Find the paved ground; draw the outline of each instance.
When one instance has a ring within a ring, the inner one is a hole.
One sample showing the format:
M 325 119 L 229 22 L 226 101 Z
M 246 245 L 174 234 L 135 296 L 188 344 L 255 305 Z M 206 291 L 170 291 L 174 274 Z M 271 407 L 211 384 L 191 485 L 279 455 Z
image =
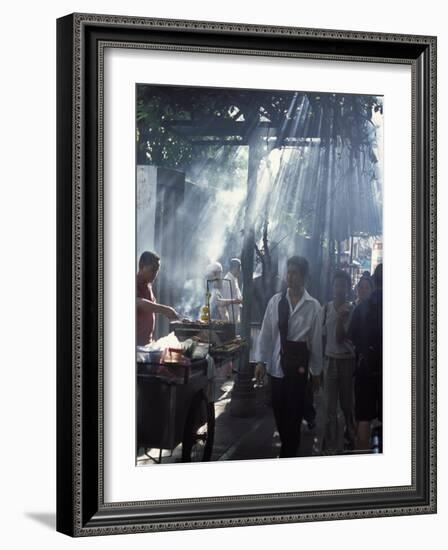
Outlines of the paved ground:
M 268 403 L 269 394 L 268 388 L 256 388 L 256 415 L 248 418 L 239 418 L 232 415 L 230 406 L 231 392 L 225 394 L 215 403 L 215 410 L 217 415 L 214 448 L 212 460 L 236 460 L 270 458 L 278 458 L 280 444 L 271 407 Z M 302 427 L 302 438 L 299 456 L 310 456 L 314 454 L 320 454 L 321 431 L 318 419 L 315 430 L 309 431 L 305 422 Z M 233 383 L 224 383 L 223 386 L 231 388 Z
M 237 460 L 271 458 L 278 457 L 280 444 L 274 421 L 272 410 L 269 404 L 269 393 L 266 387 L 255 389 L 256 402 L 255 407 L 255 415 L 247 418 L 236 417 L 231 414 L 231 405 L 232 391 L 234 383 L 232 378 L 228 379 L 225 372 L 218 369 L 215 390 L 215 413 L 216 419 L 214 443 L 212 457 L 212 461 L 227 460 Z M 315 396 L 315 406 L 317 411 L 316 426 L 313 430 L 309 430 L 306 423 L 302 423 L 302 437 L 298 456 L 312 456 L 321 454 L 322 440 L 324 425 L 322 401 L 322 391 Z M 180 461 L 181 451 L 180 446 L 174 450 L 172 455 L 168 452 L 163 452 L 163 462 L 175 462 Z M 145 465 L 154 464 L 153 460 L 142 454 L 138 459 L 138 465 Z M 152 450 L 148 453 L 154 457 L 158 455 L 158 450 Z M 342 450 L 342 440 L 339 446 Z

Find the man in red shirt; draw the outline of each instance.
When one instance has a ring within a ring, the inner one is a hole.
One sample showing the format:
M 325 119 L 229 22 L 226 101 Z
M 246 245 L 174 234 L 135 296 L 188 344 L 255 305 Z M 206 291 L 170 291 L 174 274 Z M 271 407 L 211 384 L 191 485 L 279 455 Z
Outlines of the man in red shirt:
M 178 319 L 178 314 L 173 308 L 162 304 L 157 304 L 152 289 L 152 284 L 156 277 L 160 267 L 160 259 L 158 255 L 152 252 L 144 251 L 139 260 L 139 269 L 136 280 L 137 314 L 137 326 L 136 345 L 146 345 L 152 341 L 155 322 L 155 313 L 164 315 L 170 320 L 174 320 Z

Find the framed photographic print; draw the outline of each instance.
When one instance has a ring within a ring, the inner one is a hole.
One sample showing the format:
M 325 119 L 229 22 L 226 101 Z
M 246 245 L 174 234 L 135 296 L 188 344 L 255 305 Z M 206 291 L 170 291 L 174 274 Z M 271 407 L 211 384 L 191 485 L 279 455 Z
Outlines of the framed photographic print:
M 436 37 L 83 14 L 73 14 L 57 20 L 58 122 L 58 361 L 57 530 L 72 536 L 80 536 L 432 513 L 436 510 Z

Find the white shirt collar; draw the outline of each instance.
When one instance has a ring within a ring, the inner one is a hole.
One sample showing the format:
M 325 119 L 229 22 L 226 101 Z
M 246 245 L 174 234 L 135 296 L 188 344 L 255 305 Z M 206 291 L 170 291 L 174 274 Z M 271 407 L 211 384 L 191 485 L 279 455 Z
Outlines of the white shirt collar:
M 305 288 L 303 294 L 303 295 L 294 308 L 293 307 L 290 298 L 289 293 L 289 289 L 288 287 L 286 294 L 287 299 L 290 307 L 290 313 L 292 314 L 298 310 L 303 304 L 306 301 L 312 300 L 312 298 L 309 294 Z

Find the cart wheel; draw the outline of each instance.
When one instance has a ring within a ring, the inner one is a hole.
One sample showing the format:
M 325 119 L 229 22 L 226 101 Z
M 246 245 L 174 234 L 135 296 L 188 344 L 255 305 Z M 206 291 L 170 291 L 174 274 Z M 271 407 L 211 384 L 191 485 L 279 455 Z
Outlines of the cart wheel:
M 215 426 L 215 418 L 214 403 L 209 403 L 205 395 L 201 391 L 193 400 L 189 410 L 185 426 L 182 444 L 182 462 L 203 461 L 210 461 L 212 452 Z

